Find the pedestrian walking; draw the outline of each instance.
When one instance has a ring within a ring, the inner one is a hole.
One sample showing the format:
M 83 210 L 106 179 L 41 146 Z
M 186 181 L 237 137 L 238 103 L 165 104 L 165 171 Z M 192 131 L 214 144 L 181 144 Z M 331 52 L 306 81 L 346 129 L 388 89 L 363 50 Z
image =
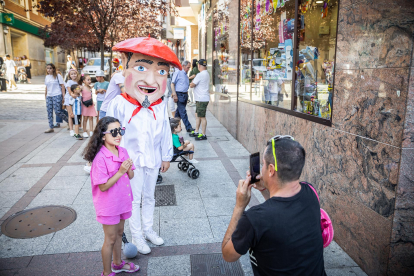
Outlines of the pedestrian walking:
M 177 108 L 177 105 L 172 97 L 171 81 L 172 81 L 171 75 L 172 74 L 168 73 L 167 82 L 167 88 L 165 100 L 170 113 L 171 117 L 175 117 L 175 113 Z
M 23 55 L 22 58 L 22 66 L 24 66 L 26 71 L 27 82 L 30 84 L 31 84 L 31 63 L 29 59 L 28 59 L 26 55 Z
M 200 73 L 198 73 L 190 85 L 190 87 L 194 89 L 194 95 L 196 103 L 196 127 L 195 131 L 191 132 L 190 136 L 195 138 L 197 140 L 207 140 L 206 131 L 207 124 L 206 113 L 210 98 L 209 87 L 210 80 L 210 76 L 207 70 L 207 61 L 204 59 L 200 59 L 198 62 L 198 68 Z M 200 124 L 203 132 L 199 133 Z
M 125 78 L 121 72 L 114 74 L 109 83 L 108 89 L 107 90 L 105 94 L 105 97 L 101 105 L 100 110 L 99 119 L 101 119 L 106 116 L 106 112 L 109 104 L 116 96 L 121 94 L 121 86 L 125 86 L 124 85 Z
M 97 115 L 95 108 L 95 104 L 93 103 L 91 87 L 91 78 L 89 75 L 83 74 L 82 75 L 79 80 L 78 84 L 83 86 L 82 87 L 82 100 L 81 107 L 83 119 L 83 138 L 87 138 L 93 134 L 93 117 L 96 117 Z M 87 127 L 87 123 L 89 120 L 89 136 L 88 134 Z
M 190 82 L 189 95 L 190 100 L 188 105 L 190 106 L 194 106 L 196 103 L 195 99 L 194 98 L 194 88 L 190 86 L 193 80 L 196 76 L 200 72 L 198 68 L 198 64 L 197 59 L 193 59 L 192 66 L 192 68 L 190 72 L 189 79 Z
M 70 69 L 68 73 L 68 79 L 65 84 L 66 92 L 65 97 L 65 101 L 64 105 L 65 105 L 67 110 L 69 118 L 74 118 L 73 108 L 73 103 L 72 99 L 76 99 L 76 96 L 71 88 L 73 85 L 77 85 L 78 83 L 78 74 L 77 70 L 73 69 Z M 69 120 L 69 124 L 70 136 L 74 136 L 75 132 L 73 127 L 73 120 Z M 79 112 L 80 112 L 80 108 L 79 107 Z
M 2 57 L 0 57 L 0 91 L 3 92 L 7 92 L 7 82 L 6 69 L 6 65 Z
M 194 131 L 191 124 L 188 119 L 186 108 L 187 103 L 188 99 L 189 79 L 187 74 L 190 69 L 191 65 L 189 61 L 184 61 L 182 64 L 182 70 L 176 70 L 173 75 L 172 80 L 171 89 L 172 87 L 172 96 L 175 102 L 177 102 L 177 109 L 175 115 L 176 118 L 181 118 L 188 133 Z
M 250 260 L 254 275 L 310 275 L 327 276 L 324 268 L 323 247 L 324 243 L 321 228 L 321 211 L 317 195 L 312 186 L 299 180 L 305 163 L 305 149 L 290 136 L 284 136 L 278 135 L 269 140 L 263 152 L 261 175 L 256 176 L 259 181 L 252 185 L 250 172 L 248 172 L 245 180 L 240 180 L 236 193 L 236 202 L 232 217 L 222 243 L 222 253 L 225 261 L 234 262 L 249 251 Z M 262 203 L 244 211 L 250 200 L 252 187 L 258 189 L 266 200 Z
M 17 75 L 17 67 L 15 63 L 11 58 L 10 55 L 6 55 L 6 62 L 5 60 L 6 68 L 6 72 L 10 87 L 10 89 L 12 89 L 14 84 L 15 88 L 13 89 L 17 89 L 17 86 L 14 77 L 16 73 Z
M 109 85 L 109 82 L 105 81 L 105 76 L 104 71 L 100 70 L 96 72 L 96 78 L 97 82 L 94 85 L 95 92 L 97 96 L 96 98 L 97 104 L 97 116 L 96 123 L 98 123 L 100 115 L 100 109 L 103 102 L 105 98 L 105 95 Z
M 106 117 L 100 120 L 88 144 L 83 153 L 84 159 L 92 163 L 91 176 L 91 181 L 93 201 L 96 213 L 96 220 L 102 224 L 104 233 L 104 241 L 101 252 L 102 256 L 103 268 L 102 276 L 114 276 L 118 273 L 123 272 L 132 273 L 139 270 L 139 266 L 131 262 L 127 263 L 121 259 L 122 237 L 124 230 L 125 220 L 130 218 L 132 214 L 132 205 L 133 195 L 130 181 L 134 176 L 135 167 L 126 149 L 119 146 L 126 129 L 120 126 L 119 120 L 112 117 Z
M 54 64 L 50 63 L 51 64 L 47 64 L 46 69 L 47 74 L 45 78 L 45 86 L 46 84 L 45 94 L 46 104 L 48 116 L 49 129 L 44 132 L 49 133 L 54 132 L 53 126 L 53 110 L 55 111 L 55 115 L 61 117 L 64 121 L 68 122 L 68 118 L 62 111 L 62 105 L 64 102 L 65 90 L 63 78 L 60 74 L 57 74 L 56 68 Z
M 68 78 L 69 70 L 72 69 L 77 70 L 76 65 L 71 56 L 69 54 L 67 57 L 66 69 L 66 73 L 65 78 L 66 79 Z

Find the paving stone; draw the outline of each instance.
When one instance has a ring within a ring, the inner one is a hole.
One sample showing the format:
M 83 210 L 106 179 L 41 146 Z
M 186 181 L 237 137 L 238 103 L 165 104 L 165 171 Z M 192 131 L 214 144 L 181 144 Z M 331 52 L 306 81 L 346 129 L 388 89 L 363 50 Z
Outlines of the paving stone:
M 68 161 L 68 163 L 75 162 L 85 162 L 86 165 L 86 161 L 83 159 L 82 154 L 83 150 L 85 149 L 88 144 L 88 140 L 85 140 L 85 141 L 82 145 L 72 156 Z
M 74 204 L 78 204 L 82 205 L 84 204 L 93 203 L 93 199 L 91 190 L 85 189 L 80 189 L 80 191 L 76 197 L 73 203 Z
M 327 275 L 328 276 L 356 276 L 354 275 L 361 276 L 366 275 L 360 268 L 354 269 L 354 267 L 345 267 L 343 268 L 335 268 L 327 269 L 325 270 Z
M 167 275 L 172 276 L 191 276 L 191 270 L 190 255 L 178 255 L 180 256 L 157 257 L 149 258 L 148 263 L 148 276 L 163 276 Z
M 213 234 L 212 234 L 208 219 L 206 218 L 186 218 L 182 219 L 176 219 L 160 220 L 160 235 L 164 238 L 165 242 L 165 246 L 180 245 L 194 244 L 209 243 L 214 242 Z
M 213 234 L 214 238 L 216 242 L 222 242 L 223 239 L 228 227 L 229 223 L 231 219 L 231 216 L 218 216 L 216 217 L 208 217 Z
M 189 184 L 178 183 L 174 185 L 176 193 L 177 203 L 178 205 L 182 200 L 191 199 L 197 199 L 201 201 L 201 197 L 199 189 L 199 187 L 193 183 L 187 183 Z
M 63 153 L 60 155 L 56 155 L 52 156 L 48 155 L 37 155 L 30 159 L 27 163 L 28 164 L 43 164 L 47 159 L 47 163 L 57 163 L 59 160 L 63 155 Z
M 202 201 L 198 199 L 181 199 L 177 206 L 160 206 L 160 219 L 163 220 L 173 219 L 190 218 L 201 217 L 206 218 L 207 216 L 204 206 Z
M 28 256 L 26 257 L 6 258 L 0 259 L 0 275 L 3 275 L 1 271 L 1 269 L 17 269 L 24 268 L 28 266 L 32 259 L 33 258 Z
M 1 192 L 0 195 L 0 208 L 8 207 L 9 208 L 13 206 L 26 192 L 24 191 L 13 191 L 11 192 Z
M 236 141 L 224 141 L 220 142 L 217 142 L 226 155 L 230 157 L 231 156 L 250 156 L 250 154 L 243 146 L 240 142 Z
M 53 205 L 69 205 L 73 204 L 74 201 L 78 194 L 80 190 L 80 189 L 74 190 L 76 189 L 67 189 L 63 190 L 42 190 L 33 200 L 29 205 L 28 208 L 32 208 L 40 206 Z
M 82 175 L 78 176 L 74 176 L 70 177 L 64 176 L 56 176 L 52 178 L 49 182 L 43 189 L 44 190 L 54 190 L 69 189 L 73 188 L 74 189 L 81 189 L 84 185 L 84 184 L 88 177 L 87 175 Z
M 4 235 L 0 236 L 0 258 L 7 258 L 27 256 L 40 255 L 44 252 L 48 244 L 52 238 L 55 233 L 52 233 L 47 235 L 30 239 L 16 239 L 10 238 Z
M 69 177 L 76 176 L 81 176 L 88 175 L 83 169 L 84 166 L 82 165 L 78 165 L 80 166 L 66 166 L 62 167 L 58 173 L 57 172 L 56 176 L 71 176 Z
M 11 177 L 4 179 L 0 184 L 0 190 L 3 191 L 23 191 L 27 192 L 40 178 L 22 178 Z
M 96 214 L 93 202 L 89 202 L 91 203 L 79 205 L 81 204 L 66 205 L 71 208 L 72 208 L 76 211 L 77 217 L 75 221 L 72 223 L 76 224 L 80 223 L 85 224 L 94 224 L 96 221 Z
M 6 207 L 4 208 L 0 208 L 0 218 L 1 218 L 7 213 L 10 208 Z
M 236 199 L 235 194 L 233 197 L 229 197 L 209 198 L 203 198 L 204 205 L 208 216 L 221 216 L 232 215 L 234 207 L 236 202 Z
M 15 178 L 40 178 L 44 176 L 50 169 L 51 167 L 33 167 L 28 168 L 20 168 L 13 172 L 10 176 L 10 177 Z
M 206 198 L 231 197 L 235 197 L 236 195 L 236 189 L 237 189 L 233 182 L 220 183 L 214 182 L 210 182 L 212 183 L 208 183 L 200 184 L 198 185 L 200 192 L 202 198 Z
M 245 276 L 252 276 L 254 275 L 253 272 L 250 260 L 249 253 L 246 253 L 244 256 L 243 254 L 239 260 L 243 270 L 245 274 Z
M 230 159 L 230 160 L 234 166 L 237 170 L 241 177 L 243 178 L 246 176 L 246 172 L 249 170 L 250 166 L 249 162 L 250 162 L 248 157 L 245 159 Z
M 341 268 L 345 267 L 358 266 L 342 249 L 336 242 L 332 241 L 330 245 L 326 248 L 324 250 L 324 256 L 325 268 Z

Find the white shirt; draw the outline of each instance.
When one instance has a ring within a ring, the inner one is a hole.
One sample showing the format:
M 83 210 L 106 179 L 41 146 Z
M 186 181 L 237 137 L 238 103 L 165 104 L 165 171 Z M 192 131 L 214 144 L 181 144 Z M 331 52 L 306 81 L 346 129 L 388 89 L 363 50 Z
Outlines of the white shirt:
M 62 95 L 62 91 L 60 85 L 61 84 L 65 84 L 61 75 L 59 73 L 55 79 L 53 75 L 46 75 L 45 80 L 45 82 L 47 90 L 47 96 L 50 97 L 56 96 L 58 95 Z
M 7 75 L 8 74 L 15 74 L 15 67 L 16 65 L 14 61 L 12 60 L 5 60 L 6 68 Z
M 195 99 L 196 101 L 205 102 L 209 102 L 210 100 L 209 86 L 210 80 L 210 76 L 207 70 L 205 70 L 197 74 L 192 83 L 196 85 L 193 90 Z
M 152 107 L 154 114 L 151 110 L 143 107 L 131 120 L 129 124 L 128 122 L 136 106 L 126 100 L 122 96 L 118 95 L 110 102 L 106 112 L 106 116 L 114 117 L 118 119 L 122 126 L 126 128 L 125 134 L 122 139 L 120 146 L 126 148 L 130 157 L 136 166 L 145 167 L 152 169 L 161 167 L 162 161 L 171 161 L 173 154 L 172 135 L 165 101 Z M 156 119 L 153 118 L 155 113 Z
M 100 110 L 105 112 L 108 110 L 108 106 L 109 104 L 116 96 L 121 94 L 121 89 L 120 89 L 118 84 L 123 83 L 124 83 L 125 79 L 126 78 L 122 75 L 122 71 L 114 75 L 111 79 L 107 90 L 105 94 L 105 97 L 101 106 Z
M 69 88 L 74 84 L 78 84 L 77 82 L 70 79 L 66 82 L 65 86 L 66 90 L 65 99 L 65 104 L 67 104 L 72 105 L 73 103 L 72 98 L 74 101 L 74 99 L 69 93 L 68 87 Z

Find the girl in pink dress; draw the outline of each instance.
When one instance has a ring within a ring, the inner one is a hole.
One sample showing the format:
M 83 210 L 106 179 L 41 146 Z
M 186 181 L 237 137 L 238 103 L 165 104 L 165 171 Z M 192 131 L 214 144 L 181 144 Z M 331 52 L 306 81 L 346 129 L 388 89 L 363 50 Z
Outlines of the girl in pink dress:
M 93 134 L 93 117 L 97 117 L 97 113 L 95 109 L 95 105 L 93 102 L 92 98 L 91 83 L 91 79 L 89 75 L 83 74 L 80 79 L 79 81 L 79 85 L 82 85 L 82 102 L 81 111 L 83 118 L 83 137 L 87 138 Z M 87 125 L 87 121 L 89 121 L 89 135 L 86 127 Z

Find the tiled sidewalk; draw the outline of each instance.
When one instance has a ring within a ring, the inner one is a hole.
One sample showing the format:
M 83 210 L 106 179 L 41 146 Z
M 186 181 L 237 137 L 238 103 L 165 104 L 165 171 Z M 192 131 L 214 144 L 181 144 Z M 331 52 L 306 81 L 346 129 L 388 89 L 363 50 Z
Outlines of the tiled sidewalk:
M 99 251 L 103 241 L 103 233 L 101 225 L 96 222 L 91 194 L 90 179 L 82 169 L 84 162 L 80 155 L 88 140 L 77 141 L 70 137 L 67 130 L 63 128 L 53 134 L 43 134 L 40 127 L 29 124 L 25 121 L 12 124 L 0 121 L 0 129 L 6 127 L 18 128 L 14 135 L 0 142 L 0 211 L 0 222 L 4 221 L 8 216 L 23 209 L 46 205 L 64 205 L 75 209 L 77 213 L 77 220 L 61 231 L 32 239 L 12 239 L 4 235 L 0 235 L 0 275 L 101 275 L 102 265 Z M 194 141 L 196 148 L 195 158 L 200 161 L 196 166 L 200 171 L 200 177 L 196 180 L 191 179 L 177 168 L 177 163 L 172 163 L 169 171 L 163 175 L 163 185 L 174 185 L 176 196 L 177 206 L 156 207 L 154 228 L 165 240 L 165 245 L 152 248 L 151 254 L 145 256 L 139 255 L 133 261 L 141 266 L 141 270 L 135 275 L 191 275 L 190 255 L 199 254 L 220 253 L 222 239 L 234 207 L 236 185 L 248 168 L 248 160 L 249 152 L 229 134 L 226 129 L 208 112 L 208 141 Z M 334 242 L 325 252 L 325 262 L 328 275 L 365 275 L 347 254 Z M 252 275 L 248 256 L 243 256 L 240 261 L 245 275 Z M 257 204 L 264 201 L 259 192 L 255 191 L 251 204 Z M 190 140 L 195 140 L 183 132 L 183 136 Z M 194 116 L 190 114 L 190 121 L 194 124 Z M 125 231 L 130 239 L 128 224 Z M 193 114 L 192 107 L 188 113 Z

